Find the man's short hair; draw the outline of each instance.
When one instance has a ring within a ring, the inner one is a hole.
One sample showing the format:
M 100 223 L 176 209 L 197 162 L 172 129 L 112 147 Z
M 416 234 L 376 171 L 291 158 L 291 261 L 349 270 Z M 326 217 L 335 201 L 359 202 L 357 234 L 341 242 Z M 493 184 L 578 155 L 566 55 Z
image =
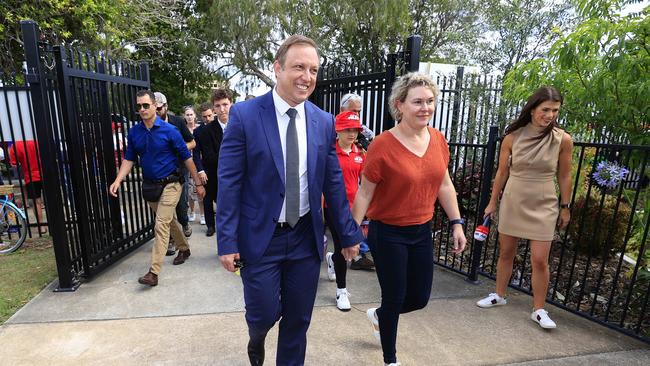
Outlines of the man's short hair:
M 136 94 L 136 98 L 147 96 L 151 99 L 151 101 L 155 103 L 155 95 L 152 91 L 147 89 L 142 89 L 144 90 L 139 90 Z
M 320 59 L 320 53 L 317 45 L 314 40 L 308 37 L 301 35 L 292 35 L 284 41 L 276 53 L 274 61 L 278 61 L 283 68 L 286 60 L 286 55 L 290 47 L 297 44 L 307 45 L 313 47 L 316 51 Z
M 355 93 L 347 93 L 341 97 L 340 103 L 340 107 L 347 107 L 350 101 L 358 101 L 362 106 L 362 100 L 361 96 Z
M 211 102 L 213 103 L 218 100 L 227 99 L 231 102 L 233 101 L 233 95 L 231 91 L 227 89 L 223 88 L 219 88 L 221 89 L 216 89 L 213 93 L 211 97 Z
M 201 114 L 206 111 L 208 110 L 212 110 L 212 104 L 208 102 L 204 102 L 206 103 L 202 103 L 200 107 L 200 112 Z

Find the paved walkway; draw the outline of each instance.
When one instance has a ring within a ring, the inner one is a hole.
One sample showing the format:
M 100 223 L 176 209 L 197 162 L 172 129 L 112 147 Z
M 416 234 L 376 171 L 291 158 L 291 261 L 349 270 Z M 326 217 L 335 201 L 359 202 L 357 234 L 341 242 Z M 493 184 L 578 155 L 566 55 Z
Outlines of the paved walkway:
M 191 241 L 192 255 L 184 265 L 171 266 L 172 257 L 168 257 L 157 287 L 145 288 L 136 282 L 148 267 L 152 242 L 145 245 L 72 293 L 53 293 L 51 285 L 0 327 L 0 365 L 247 365 L 243 294 L 239 277 L 222 269 L 216 255 L 214 237 L 206 238 L 202 227 L 195 225 Z M 548 307 L 559 328 L 545 332 L 529 319 L 531 298 L 526 294 L 512 293 L 507 306 L 486 310 L 475 307 L 475 301 L 494 286 L 488 279 L 481 285 L 470 285 L 459 275 L 436 267 L 432 297 L 426 309 L 401 316 L 398 339 L 398 360 L 404 365 L 650 365 L 650 346 L 554 307 Z M 350 271 L 348 281 L 353 310 L 344 314 L 336 309 L 334 300 L 335 283 L 327 281 L 324 265 L 309 335 L 306 365 L 382 365 L 381 348 L 372 335 L 364 310 L 379 303 L 380 293 L 374 272 Z M 267 340 L 267 365 L 274 365 L 277 330 L 275 326 Z

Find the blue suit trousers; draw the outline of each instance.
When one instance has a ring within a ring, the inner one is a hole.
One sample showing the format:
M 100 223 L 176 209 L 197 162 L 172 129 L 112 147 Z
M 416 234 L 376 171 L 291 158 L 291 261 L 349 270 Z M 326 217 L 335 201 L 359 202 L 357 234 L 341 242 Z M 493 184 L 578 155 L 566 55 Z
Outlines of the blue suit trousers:
M 310 322 L 315 300 L 320 269 L 320 257 L 316 250 L 312 220 L 309 213 L 301 218 L 294 228 L 276 229 L 269 245 L 261 260 L 250 265 L 245 263 L 241 270 L 246 308 L 246 320 L 248 324 L 250 338 L 255 342 L 259 339 L 263 339 L 276 322 L 280 319 L 276 365 L 304 365 L 307 340 L 306 335 Z

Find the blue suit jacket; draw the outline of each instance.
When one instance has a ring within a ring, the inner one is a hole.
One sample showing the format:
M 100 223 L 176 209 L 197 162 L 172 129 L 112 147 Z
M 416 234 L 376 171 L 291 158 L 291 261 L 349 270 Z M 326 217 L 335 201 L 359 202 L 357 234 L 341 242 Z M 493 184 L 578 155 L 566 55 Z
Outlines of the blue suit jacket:
M 235 104 L 230 110 L 228 127 L 225 132 L 220 151 L 218 169 L 218 186 L 216 222 L 219 255 L 240 253 L 242 260 L 248 263 L 255 263 L 261 258 L 270 242 L 280 214 L 285 194 L 285 173 L 282 150 L 272 91 L 258 98 Z M 307 138 L 307 164 L 310 212 L 313 223 L 315 241 L 319 255 L 322 261 L 324 225 L 322 218 L 321 196 L 325 196 L 329 208 L 337 219 L 334 224 L 340 236 L 343 247 L 349 247 L 363 240 L 363 236 L 357 224 L 353 221 L 346 196 L 344 183 L 335 148 L 334 116 L 323 111 L 307 100 L 305 106 Z

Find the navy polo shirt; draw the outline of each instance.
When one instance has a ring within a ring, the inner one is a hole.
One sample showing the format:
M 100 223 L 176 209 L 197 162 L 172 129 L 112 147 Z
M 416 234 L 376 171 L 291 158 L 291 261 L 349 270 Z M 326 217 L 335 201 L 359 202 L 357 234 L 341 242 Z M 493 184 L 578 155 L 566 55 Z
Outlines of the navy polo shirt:
M 149 131 L 143 121 L 138 123 L 129 130 L 125 155 L 125 160 L 136 161 L 137 157 L 140 157 L 140 165 L 142 168 L 144 178 L 154 180 L 162 179 L 170 175 L 175 172 L 178 166 L 178 159 L 184 161 L 190 158 L 191 155 L 180 133 L 176 127 L 163 121 L 157 116 L 153 126 Z

